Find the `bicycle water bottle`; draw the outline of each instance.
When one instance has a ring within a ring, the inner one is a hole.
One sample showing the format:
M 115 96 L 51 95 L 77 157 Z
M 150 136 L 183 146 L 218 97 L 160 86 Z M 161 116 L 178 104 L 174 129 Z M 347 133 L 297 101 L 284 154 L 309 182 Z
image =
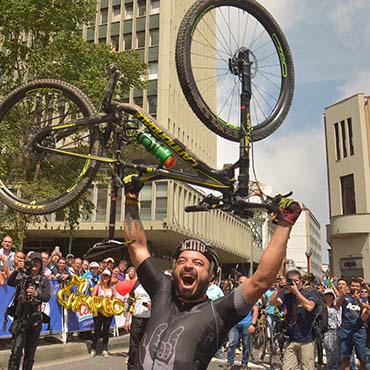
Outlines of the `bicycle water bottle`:
M 157 139 L 147 131 L 141 131 L 137 136 L 137 141 L 144 146 L 146 150 L 152 154 L 158 159 L 161 164 L 167 168 L 173 168 L 176 164 L 176 158 L 174 154 L 170 150 L 160 143 L 159 143 Z

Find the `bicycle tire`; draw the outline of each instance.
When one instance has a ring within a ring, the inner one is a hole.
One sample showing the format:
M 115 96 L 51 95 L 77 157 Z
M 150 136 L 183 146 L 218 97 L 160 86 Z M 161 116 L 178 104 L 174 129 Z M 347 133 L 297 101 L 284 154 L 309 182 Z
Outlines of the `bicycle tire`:
M 66 129 L 52 131 L 43 139 L 43 143 L 54 148 L 68 150 L 80 151 L 87 154 L 96 155 L 101 154 L 101 146 L 98 139 L 97 128 L 91 126 L 77 129 L 69 127 L 68 122 L 77 118 L 87 117 L 96 114 L 96 109 L 88 97 L 80 90 L 67 82 L 49 79 L 37 80 L 20 86 L 8 94 L 0 105 L 0 129 L 2 144 L 0 183 L 0 201 L 10 208 L 25 214 L 38 215 L 51 213 L 68 205 L 81 195 L 89 186 L 97 173 L 100 163 L 96 161 L 84 158 L 77 158 L 56 153 L 37 150 L 30 144 L 35 134 L 45 127 L 57 124 L 61 125 L 66 124 Z
M 266 9 L 254 0 L 199 0 L 191 6 L 185 15 L 179 28 L 176 44 L 176 62 L 177 72 L 181 88 L 188 103 L 200 121 L 216 134 L 232 141 L 240 141 L 240 129 L 239 124 L 240 104 L 237 110 L 238 118 L 230 123 L 230 114 L 227 118 L 225 113 L 220 113 L 221 108 L 214 109 L 214 105 L 218 105 L 219 97 L 226 91 L 229 83 L 231 89 L 232 81 L 220 84 L 216 91 L 216 98 L 214 92 L 210 94 L 209 101 L 205 98 L 212 86 L 212 82 L 217 83 L 217 71 L 229 60 L 217 61 L 227 54 L 231 59 L 234 48 L 230 47 L 230 51 L 223 50 L 219 52 L 216 47 L 222 46 L 223 40 L 219 41 L 218 38 L 224 38 L 223 33 L 217 29 L 222 26 L 223 20 L 219 21 L 220 26 L 211 22 L 217 15 L 217 11 L 222 14 L 224 9 L 236 13 L 239 21 L 240 12 L 246 20 L 243 33 L 247 33 L 249 17 L 262 27 L 270 39 L 271 45 L 261 46 L 258 42 L 252 52 L 253 56 L 257 59 L 257 54 L 264 48 L 268 47 L 275 51 L 274 63 L 278 62 L 279 66 L 273 64 L 262 66 L 257 70 L 258 62 L 255 63 L 255 78 L 261 78 L 261 82 L 264 83 L 264 79 L 268 80 L 269 71 L 265 72 L 262 68 L 273 68 L 274 73 L 280 68 L 280 80 L 275 82 L 280 84 L 278 96 L 274 97 L 260 88 L 256 90 L 258 94 L 266 93 L 262 105 L 267 105 L 272 97 L 269 115 L 262 111 L 258 115 L 259 107 L 255 105 L 255 117 L 251 116 L 253 128 L 252 133 L 252 140 L 256 141 L 264 139 L 271 134 L 281 125 L 289 110 L 292 102 L 294 91 L 294 68 L 292 56 L 286 38 L 278 24 Z M 202 27 L 215 36 L 210 43 L 200 31 Z M 232 39 L 233 33 L 230 24 L 230 44 L 240 42 L 240 37 Z M 258 103 L 256 95 L 252 95 L 251 109 L 254 101 Z M 251 40 L 250 48 L 254 46 L 255 40 Z M 229 107 L 238 105 L 232 101 Z M 242 43 L 246 42 L 243 35 Z M 215 76 L 211 75 L 214 68 Z M 247 36 L 254 38 L 254 34 Z M 215 42 L 215 47 L 211 42 Z M 199 66 L 194 65 L 199 62 Z M 205 22 L 209 21 L 210 25 Z
M 267 330 L 266 326 L 263 325 L 262 326 L 260 322 L 257 326 L 256 330 L 252 337 L 252 343 L 253 355 L 254 359 L 258 361 L 259 362 L 263 362 L 264 358 L 266 354 L 267 340 Z

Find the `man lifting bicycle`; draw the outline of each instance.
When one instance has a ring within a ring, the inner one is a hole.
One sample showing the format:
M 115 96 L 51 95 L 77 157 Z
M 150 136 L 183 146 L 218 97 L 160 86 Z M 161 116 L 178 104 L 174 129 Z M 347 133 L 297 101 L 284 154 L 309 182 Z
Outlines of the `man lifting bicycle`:
M 279 271 L 285 254 L 287 242 L 292 227 L 301 212 L 301 206 L 291 200 L 284 199 L 284 206 L 277 215 L 278 223 L 270 243 L 262 255 L 258 269 L 248 281 L 240 286 L 231 294 L 214 301 L 207 300 L 206 291 L 209 283 L 213 278 L 219 267 L 219 260 L 212 247 L 199 239 L 191 238 L 184 241 L 176 248 L 173 257 L 173 279 L 169 279 L 154 263 L 147 247 L 146 237 L 139 216 L 138 202 L 139 192 L 142 186 L 132 175 L 125 179 L 126 198 L 124 228 L 126 241 L 132 241 L 128 248 L 131 260 L 136 268 L 141 283 L 152 299 L 152 315 L 148 323 L 139 348 L 135 363 L 135 369 L 172 370 L 206 369 L 212 357 L 226 337 L 230 328 L 246 316 L 257 300 L 271 285 Z

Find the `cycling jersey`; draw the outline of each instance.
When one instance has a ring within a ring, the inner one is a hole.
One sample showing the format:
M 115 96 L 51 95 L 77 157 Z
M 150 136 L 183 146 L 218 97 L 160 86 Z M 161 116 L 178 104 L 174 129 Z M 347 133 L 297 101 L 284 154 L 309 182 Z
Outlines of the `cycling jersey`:
M 227 336 L 230 329 L 247 315 L 253 305 L 246 303 L 242 295 L 242 290 L 241 286 L 228 295 L 212 302 L 208 298 L 200 303 L 186 303 L 180 300 L 176 296 L 172 280 L 162 273 L 153 262 L 152 258 L 148 258 L 137 269 L 139 279 L 152 300 L 152 312 L 140 345 L 135 364 L 135 370 L 206 370 L 211 359 Z

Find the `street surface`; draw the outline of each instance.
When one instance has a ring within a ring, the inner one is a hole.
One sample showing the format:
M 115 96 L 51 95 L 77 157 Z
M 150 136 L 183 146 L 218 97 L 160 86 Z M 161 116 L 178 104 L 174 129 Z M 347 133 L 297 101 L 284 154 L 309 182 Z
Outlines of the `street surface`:
M 78 359 L 70 359 L 66 358 L 62 361 L 59 361 L 49 366 L 41 366 L 34 365 L 34 369 L 51 370 L 118 370 L 127 369 L 126 361 L 127 359 L 127 353 L 128 349 L 124 348 L 121 352 L 114 351 L 108 359 L 101 356 L 97 356 L 94 358 L 90 358 L 88 353 L 82 357 L 82 356 Z M 213 359 L 207 370 L 222 370 L 226 365 L 226 359 Z M 249 364 L 249 369 L 267 369 L 268 367 L 263 367 L 250 363 Z M 236 356 L 235 370 L 239 369 L 240 361 L 240 356 Z

